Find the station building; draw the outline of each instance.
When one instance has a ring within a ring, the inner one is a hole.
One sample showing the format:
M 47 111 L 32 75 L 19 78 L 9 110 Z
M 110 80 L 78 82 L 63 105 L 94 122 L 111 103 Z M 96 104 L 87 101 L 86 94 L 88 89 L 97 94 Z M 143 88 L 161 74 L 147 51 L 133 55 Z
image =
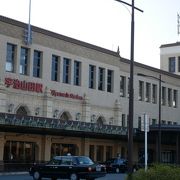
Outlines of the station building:
M 91 157 L 94 161 L 101 162 L 109 158 L 119 155 L 127 159 L 128 126 L 129 80 L 130 61 L 120 56 L 119 53 L 65 36 L 37 27 L 31 26 L 32 33 L 30 38 L 31 43 L 27 43 L 27 24 L 6 17 L 0 16 L 0 117 L 0 160 L 2 170 L 6 162 L 18 162 L 25 163 L 37 161 L 47 161 L 55 155 L 63 155 L 69 153 L 76 155 L 86 155 Z M 148 156 L 151 161 L 156 161 L 157 157 L 159 105 L 159 74 L 162 78 L 161 115 L 162 133 L 161 152 L 162 162 L 171 163 L 179 163 L 179 138 L 180 108 L 179 104 L 180 100 L 180 76 L 163 70 L 158 69 L 135 62 L 134 65 L 134 117 L 133 126 L 134 128 L 133 161 L 137 161 L 143 155 L 144 149 L 144 133 L 140 131 L 143 114 L 148 114 L 149 120 L 150 130 L 148 134 Z M 143 74 L 147 76 L 138 76 L 138 73 Z

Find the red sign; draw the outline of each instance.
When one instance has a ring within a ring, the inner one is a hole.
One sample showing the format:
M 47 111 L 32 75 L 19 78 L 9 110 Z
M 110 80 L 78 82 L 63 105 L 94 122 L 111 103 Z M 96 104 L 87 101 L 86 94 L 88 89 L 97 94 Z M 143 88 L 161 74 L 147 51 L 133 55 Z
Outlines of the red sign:
M 19 89 L 21 90 L 35 92 L 39 93 L 43 93 L 43 84 L 31 82 L 21 81 L 17 79 L 7 78 L 5 78 L 5 85 L 8 87 L 13 86 L 11 87 L 15 89 Z M 66 92 L 58 92 L 55 90 L 49 90 L 51 91 L 51 95 L 56 97 L 57 96 L 62 97 L 75 99 L 82 100 L 83 98 L 84 97 L 77 95 L 79 94 L 75 94 Z
M 64 92 L 58 92 L 54 90 L 49 90 L 51 91 L 51 95 L 53 96 L 57 96 L 69 98 L 81 100 L 83 100 L 83 97 L 78 95 L 79 94 L 75 94 Z
M 17 80 L 19 79 L 5 78 L 5 85 L 8 87 L 13 86 L 11 87 L 15 89 L 19 89 L 21 90 L 34 92 L 41 93 L 43 92 L 43 85 L 39 83 L 29 82 L 23 81 Z

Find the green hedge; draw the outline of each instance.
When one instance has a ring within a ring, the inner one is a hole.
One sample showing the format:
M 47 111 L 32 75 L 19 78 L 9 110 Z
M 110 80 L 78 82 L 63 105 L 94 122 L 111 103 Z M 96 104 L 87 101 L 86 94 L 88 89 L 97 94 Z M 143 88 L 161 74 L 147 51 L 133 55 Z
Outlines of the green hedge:
M 128 174 L 127 179 L 128 180 L 180 180 L 180 167 L 173 166 L 173 165 L 156 164 L 151 167 L 145 172 L 145 170 L 143 169 L 141 169 L 132 174 L 132 176 L 131 178 Z

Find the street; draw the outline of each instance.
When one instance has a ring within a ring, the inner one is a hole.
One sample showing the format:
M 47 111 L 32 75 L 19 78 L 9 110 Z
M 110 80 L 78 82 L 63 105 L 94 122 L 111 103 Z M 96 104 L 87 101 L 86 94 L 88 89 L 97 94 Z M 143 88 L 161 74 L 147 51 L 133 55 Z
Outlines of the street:
M 33 180 L 33 178 L 26 173 L 27 174 L 13 175 L 1 175 L 0 178 L 2 180 Z M 126 174 L 107 174 L 105 177 L 96 179 L 97 180 L 125 180 Z M 49 180 L 51 179 L 44 178 L 41 180 Z

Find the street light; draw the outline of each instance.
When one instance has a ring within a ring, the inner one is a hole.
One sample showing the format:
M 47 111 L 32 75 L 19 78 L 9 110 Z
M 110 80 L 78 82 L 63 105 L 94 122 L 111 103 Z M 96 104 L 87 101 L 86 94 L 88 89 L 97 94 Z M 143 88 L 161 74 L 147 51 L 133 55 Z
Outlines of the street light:
M 161 74 L 159 74 L 159 78 L 149 75 L 145 75 L 145 74 L 138 73 L 137 75 L 139 76 L 148 77 L 155 79 L 159 81 L 159 114 L 158 129 L 158 155 L 157 153 L 158 157 L 158 163 L 161 163 L 161 82 L 163 82 L 165 81 L 162 81 L 161 76 Z
M 134 84 L 133 86 L 134 80 L 134 9 L 138 10 L 138 11 L 142 12 L 144 11 L 140 9 L 135 7 L 134 4 L 134 0 L 132 0 L 132 4 L 130 4 L 126 2 L 119 0 L 114 0 L 127 5 L 131 7 L 132 8 L 131 17 L 131 42 L 130 59 L 130 72 L 129 89 L 129 112 L 128 129 L 128 173 L 131 174 L 133 170 L 133 163 L 132 159 L 133 151 L 133 125 L 134 107 Z

